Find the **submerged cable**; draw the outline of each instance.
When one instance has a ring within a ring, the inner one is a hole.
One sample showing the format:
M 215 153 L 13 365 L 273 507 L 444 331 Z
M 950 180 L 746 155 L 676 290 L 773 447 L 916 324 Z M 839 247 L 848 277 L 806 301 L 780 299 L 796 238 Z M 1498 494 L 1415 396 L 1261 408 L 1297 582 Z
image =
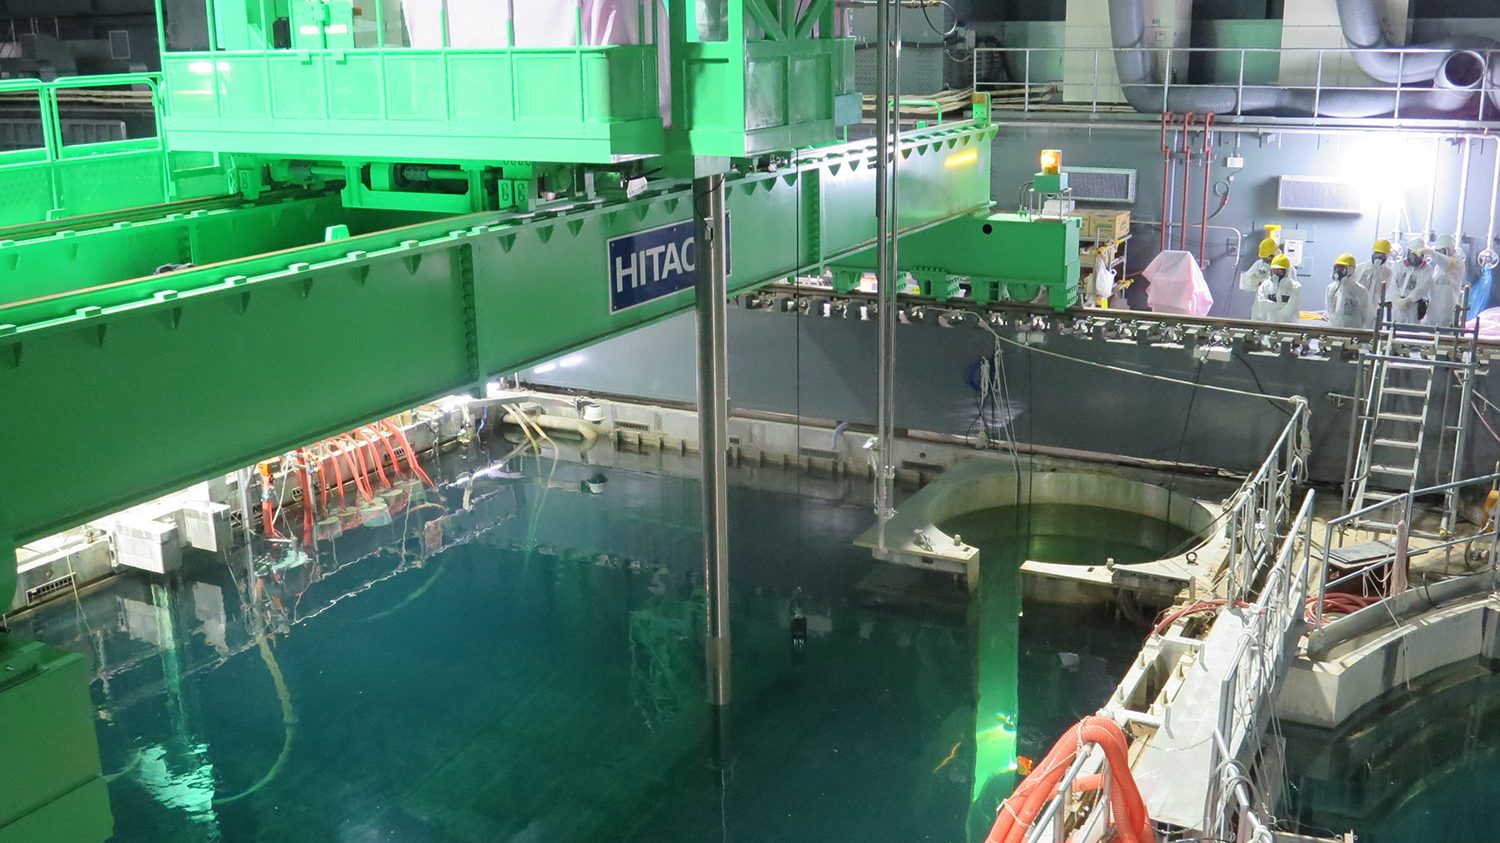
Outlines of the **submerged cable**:
M 274 763 L 262 778 L 246 789 L 234 795 L 214 799 L 212 805 L 217 806 L 232 803 L 252 795 L 268 785 L 279 773 L 285 765 L 291 750 L 295 729 L 296 718 L 290 694 L 281 671 L 269 643 L 269 636 L 263 636 L 258 643 L 262 659 L 265 663 L 273 681 L 280 704 L 284 729 L 283 745 Z

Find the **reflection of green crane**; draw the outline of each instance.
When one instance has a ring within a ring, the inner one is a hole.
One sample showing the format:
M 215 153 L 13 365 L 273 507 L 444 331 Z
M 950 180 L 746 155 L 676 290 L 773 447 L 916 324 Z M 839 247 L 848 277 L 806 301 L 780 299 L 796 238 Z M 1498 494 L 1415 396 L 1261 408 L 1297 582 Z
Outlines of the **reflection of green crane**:
M 698 648 L 694 645 L 704 609 L 702 594 L 696 594 L 690 599 L 656 598 L 644 608 L 632 611 L 630 618 L 631 667 L 630 689 L 648 727 L 655 731 L 658 726 L 673 719 L 688 706 L 700 701 L 702 692 L 697 670 Z

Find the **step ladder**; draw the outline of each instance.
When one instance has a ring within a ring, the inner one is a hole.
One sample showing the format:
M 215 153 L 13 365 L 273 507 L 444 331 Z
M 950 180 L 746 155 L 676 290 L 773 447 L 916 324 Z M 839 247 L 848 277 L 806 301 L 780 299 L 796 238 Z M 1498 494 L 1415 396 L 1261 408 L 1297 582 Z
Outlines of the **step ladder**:
M 1344 487 L 1346 512 L 1353 512 L 1431 486 L 1452 482 L 1462 476 L 1466 435 L 1471 413 L 1472 390 L 1478 366 L 1478 330 L 1394 323 L 1380 319 L 1370 349 L 1361 353 L 1359 400 Z M 1394 532 L 1402 514 L 1389 507 L 1354 525 L 1375 532 Z M 1445 494 L 1440 531 L 1451 532 L 1457 520 L 1458 490 Z M 1456 413 L 1451 409 L 1455 387 L 1458 394 Z M 1451 459 L 1443 459 L 1451 446 Z

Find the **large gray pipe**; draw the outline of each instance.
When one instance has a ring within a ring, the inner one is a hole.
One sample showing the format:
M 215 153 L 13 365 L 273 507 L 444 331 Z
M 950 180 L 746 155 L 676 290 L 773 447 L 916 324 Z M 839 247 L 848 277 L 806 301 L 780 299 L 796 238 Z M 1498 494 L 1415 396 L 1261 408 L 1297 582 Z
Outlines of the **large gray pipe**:
M 1170 88 L 1154 80 L 1152 57 L 1163 53 L 1147 46 L 1144 0 L 1109 0 L 1109 13 L 1117 71 L 1128 103 L 1138 111 L 1148 113 L 1172 112 L 1365 118 L 1393 114 L 1398 106 L 1403 116 L 1413 112 L 1456 112 L 1470 106 L 1485 74 L 1482 46 L 1467 41 L 1463 49 L 1438 57 L 1423 81 L 1435 79 L 1442 72 L 1445 79 L 1432 90 L 1403 91 L 1399 97 L 1393 91 L 1325 90 L 1319 95 L 1312 91 L 1268 86 L 1202 86 Z M 1341 13 L 1346 5 L 1373 8 L 1372 0 L 1338 0 Z M 1356 29 L 1356 33 L 1368 37 L 1368 30 Z M 1379 31 L 1377 15 L 1374 28 Z

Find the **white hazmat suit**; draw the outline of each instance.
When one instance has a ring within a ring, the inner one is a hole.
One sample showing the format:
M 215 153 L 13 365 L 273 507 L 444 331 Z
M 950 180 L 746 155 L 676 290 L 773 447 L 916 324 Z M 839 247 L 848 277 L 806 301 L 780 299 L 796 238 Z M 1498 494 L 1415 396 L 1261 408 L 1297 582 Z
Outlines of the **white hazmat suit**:
M 1352 274 L 1337 278 L 1328 285 L 1325 295 L 1326 311 L 1329 324 L 1336 328 L 1349 329 L 1362 329 L 1368 326 L 1370 321 L 1367 315 L 1371 295 L 1369 290 L 1360 285 L 1356 275 Z

